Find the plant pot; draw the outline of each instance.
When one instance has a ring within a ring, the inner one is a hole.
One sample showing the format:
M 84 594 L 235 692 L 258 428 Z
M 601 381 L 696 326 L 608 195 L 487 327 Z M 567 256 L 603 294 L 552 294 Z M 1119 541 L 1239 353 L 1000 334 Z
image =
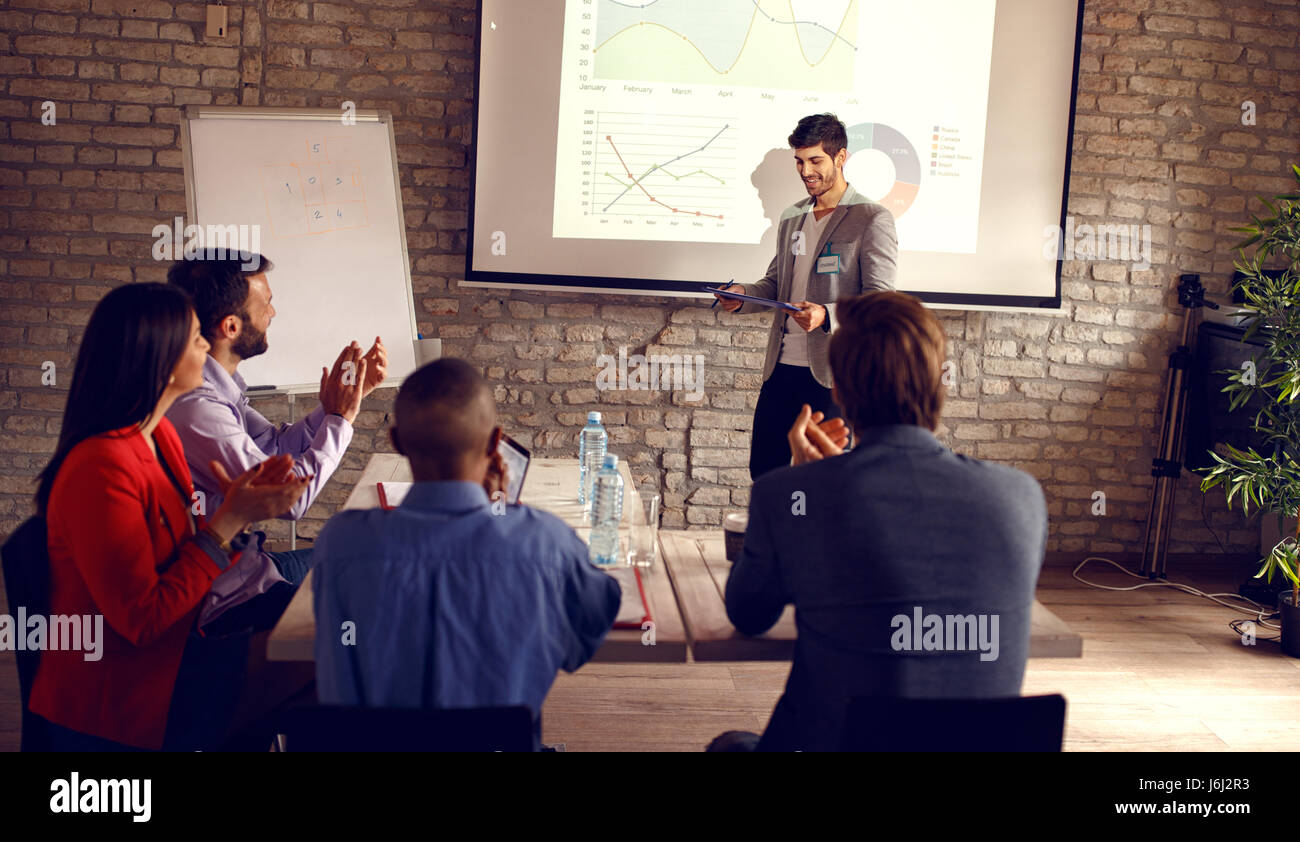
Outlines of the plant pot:
M 1279 595 L 1278 606 L 1281 618 L 1281 646 L 1284 654 L 1296 658 L 1300 658 L 1300 608 L 1292 604 L 1292 591 L 1288 589 Z

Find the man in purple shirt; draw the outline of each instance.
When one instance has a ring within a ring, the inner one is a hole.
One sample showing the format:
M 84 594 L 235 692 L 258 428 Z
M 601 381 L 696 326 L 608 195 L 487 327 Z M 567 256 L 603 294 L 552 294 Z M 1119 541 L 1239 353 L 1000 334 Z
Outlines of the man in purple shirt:
M 213 512 L 223 499 L 220 483 L 207 466 L 215 459 L 232 477 L 272 455 L 291 454 L 295 474 L 312 477 L 307 489 L 284 518 L 297 519 L 308 509 L 337 466 L 352 437 L 352 425 L 362 401 L 385 377 L 388 357 L 379 337 L 365 355 L 355 341 L 342 350 L 331 369 L 322 369 L 319 406 L 298 422 L 276 427 L 249 405 L 238 363 L 268 350 L 267 331 L 275 314 L 267 274 L 273 266 L 263 255 L 241 253 L 224 258 L 206 257 L 176 262 L 169 271 L 168 280 L 189 293 L 209 347 L 202 385 L 175 402 L 167 415 L 179 434 L 203 510 Z M 228 733 L 247 682 L 251 635 L 274 627 L 312 565 L 311 551 L 263 552 L 260 532 L 238 561 L 214 581 L 187 643 L 185 659 L 172 694 L 185 719 L 167 727 L 193 745 L 220 745 L 224 734 L 229 748 L 264 751 L 274 730 L 267 718 L 253 723 L 233 738 Z
M 233 476 L 275 454 L 293 455 L 295 473 L 312 478 L 307 490 L 284 518 L 296 520 L 305 513 L 333 473 L 352 438 L 352 426 L 362 399 L 384 380 L 388 358 L 379 337 L 365 355 L 355 341 L 342 350 L 331 369 L 322 371 L 319 405 L 297 423 L 275 426 L 250 406 L 245 394 L 246 384 L 236 369 L 241 362 L 268 350 L 267 332 L 275 313 L 267 273 L 273 268 L 269 260 L 259 255 L 232 257 L 227 259 L 207 258 L 175 262 L 167 279 L 190 294 L 204 334 L 211 346 L 205 365 L 203 385 L 179 399 L 167 414 L 182 440 L 196 491 L 203 493 L 205 510 L 214 510 L 222 500 L 220 486 L 207 465 L 215 459 Z M 240 562 L 218 577 L 205 600 L 198 623 L 207 635 L 234 634 L 273 627 L 311 566 L 310 550 L 272 554 L 261 550 L 259 538 L 256 552 L 246 551 Z

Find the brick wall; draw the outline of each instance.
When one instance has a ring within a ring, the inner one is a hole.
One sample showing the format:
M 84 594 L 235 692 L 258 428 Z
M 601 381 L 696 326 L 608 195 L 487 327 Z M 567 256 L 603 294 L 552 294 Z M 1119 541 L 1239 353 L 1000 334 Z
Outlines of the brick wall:
M 9 532 L 30 510 L 31 479 L 52 450 L 76 343 L 94 302 L 116 283 L 162 280 L 166 267 L 150 259 L 150 228 L 185 211 L 178 130 L 181 107 L 190 103 L 335 107 L 344 99 L 394 112 L 419 328 L 444 339 L 445 352 L 470 358 L 494 381 L 506 426 L 541 455 L 569 455 L 586 409 L 603 409 L 615 450 L 630 460 L 638 479 L 662 491 L 667 525 L 710 525 L 747 502 L 748 428 L 759 382 L 765 322 L 665 300 L 462 289 L 472 108 L 474 5 L 470 0 L 266 0 L 231 4 L 228 38 L 205 39 L 202 4 L 141 0 L 0 0 L 0 300 L 0 532 Z M 1145 513 L 1166 360 L 1181 317 L 1172 290 L 1180 272 L 1203 272 L 1212 295 L 1227 291 L 1236 226 L 1254 206 L 1251 196 L 1286 189 L 1285 164 L 1300 159 L 1300 13 L 1294 0 L 1088 0 L 1069 208 L 1079 223 L 1151 225 L 1154 265 L 1144 272 L 1115 261 L 1065 263 L 1065 316 L 942 313 L 957 373 L 941 434 L 958 451 L 1019 466 L 1041 479 L 1053 520 L 1050 549 L 1064 552 L 1137 550 Z M 595 390 L 596 356 L 622 347 L 706 354 L 706 397 L 692 405 L 679 394 Z M 344 465 L 299 530 L 312 535 L 343 500 L 371 452 L 385 449 L 390 389 L 366 406 Z M 1185 478 L 1178 499 L 1174 552 L 1219 552 L 1215 537 L 1202 525 L 1201 496 Z M 1208 500 L 1209 521 L 1228 550 L 1251 550 L 1255 534 L 1215 496 Z M 65 376 L 56 386 L 41 386 L 41 363 L 51 360 Z M 287 417 L 286 398 L 255 402 L 271 418 Z M 55 102 L 57 125 L 41 125 L 42 102 Z M 1096 490 L 1108 496 L 1105 517 L 1090 513 Z M 1255 102 L 1258 123 L 1244 127 L 1242 105 Z

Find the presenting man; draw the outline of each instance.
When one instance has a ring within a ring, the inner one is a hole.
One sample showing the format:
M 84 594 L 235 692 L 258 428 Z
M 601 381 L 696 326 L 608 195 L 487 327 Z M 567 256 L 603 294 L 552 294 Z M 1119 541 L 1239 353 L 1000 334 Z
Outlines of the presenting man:
M 750 472 L 753 479 L 791 462 L 787 431 L 804 403 L 829 419 L 841 415 L 830 396 L 831 376 L 827 355 L 830 334 L 837 328 L 834 301 L 871 291 L 893 289 L 896 275 L 897 239 L 893 216 L 885 207 L 857 193 L 845 180 L 842 172 L 848 155 L 846 126 L 831 113 L 802 118 L 788 140 L 809 196 L 784 212 L 779 223 L 777 252 L 763 278 L 754 284 L 728 286 L 731 291 L 792 303 L 800 312 L 775 310 L 764 367 L 764 381 L 755 412 L 751 441 Z M 728 312 L 758 312 L 759 304 L 719 298 Z

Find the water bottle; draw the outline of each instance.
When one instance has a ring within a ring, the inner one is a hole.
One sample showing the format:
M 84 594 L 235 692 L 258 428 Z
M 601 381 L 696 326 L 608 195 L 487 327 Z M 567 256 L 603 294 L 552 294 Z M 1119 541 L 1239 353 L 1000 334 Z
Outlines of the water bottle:
M 590 486 L 595 474 L 603 464 L 607 448 L 608 435 L 601 424 L 601 414 L 597 411 L 588 412 L 587 423 L 579 434 L 579 479 L 578 500 L 588 511 L 590 507 Z
M 618 456 L 608 453 L 604 458 L 603 465 L 595 476 L 592 489 L 592 529 L 589 547 L 589 560 L 597 566 L 610 567 L 620 565 L 618 528 L 621 520 L 623 496 L 623 480 L 618 470 Z

